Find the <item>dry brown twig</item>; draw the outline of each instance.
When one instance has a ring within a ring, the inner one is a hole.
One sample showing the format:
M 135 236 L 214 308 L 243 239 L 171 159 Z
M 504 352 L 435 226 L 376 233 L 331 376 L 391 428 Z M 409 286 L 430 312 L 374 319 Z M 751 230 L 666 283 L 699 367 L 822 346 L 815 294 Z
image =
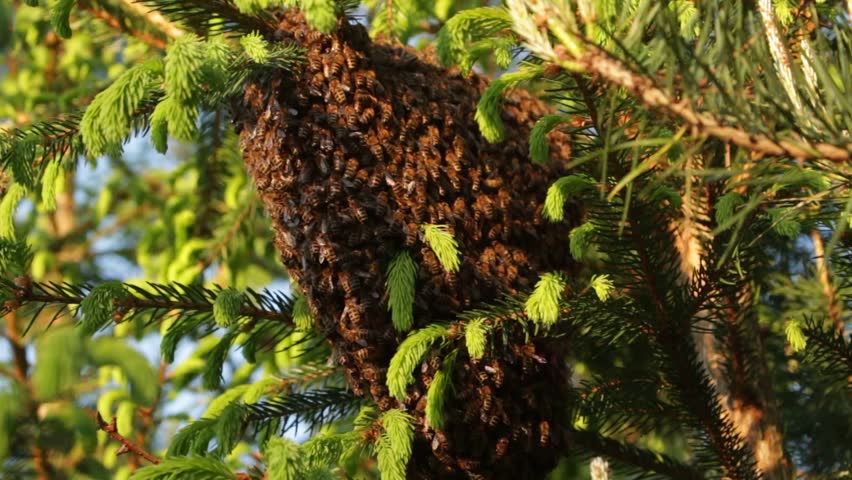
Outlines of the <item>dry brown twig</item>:
M 127 453 L 132 453 L 143 458 L 153 464 L 159 464 L 160 460 L 156 457 L 147 451 L 119 433 L 117 426 L 117 420 L 114 415 L 108 424 L 99 412 L 95 412 L 96 419 L 99 429 L 107 433 L 113 439 L 119 442 L 122 446 L 116 451 L 116 455 L 121 455 Z

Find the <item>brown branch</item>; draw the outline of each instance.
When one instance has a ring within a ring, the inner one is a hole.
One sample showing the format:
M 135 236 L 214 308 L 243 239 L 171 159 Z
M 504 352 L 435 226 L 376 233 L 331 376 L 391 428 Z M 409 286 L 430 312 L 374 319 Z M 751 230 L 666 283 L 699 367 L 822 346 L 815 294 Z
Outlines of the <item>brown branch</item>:
M 30 366 L 26 354 L 26 348 L 17 325 L 18 315 L 14 312 L 10 312 L 5 317 L 6 322 L 5 335 L 9 343 L 13 359 L 13 368 L 12 375 L 19 383 L 30 391 L 27 400 L 30 419 L 37 423 L 39 404 L 33 398 L 33 389 L 28 374 Z M 34 442 L 30 449 L 38 480 L 49 480 L 55 477 L 53 469 L 48 460 L 47 452 Z
M 133 0 L 121 0 L 121 4 L 128 10 L 141 17 L 148 23 L 160 31 L 172 40 L 184 34 L 184 31 L 166 18 L 161 13 L 147 7 L 142 3 L 138 3 Z
M 93 16 L 102 20 L 114 29 L 123 31 L 151 46 L 155 48 L 163 50 L 168 45 L 166 41 L 151 34 L 135 28 L 122 21 L 117 17 L 104 9 L 92 4 L 88 2 L 81 2 L 81 6 Z
M 159 464 L 160 460 L 154 456 L 119 433 L 117 427 L 117 419 L 113 415 L 111 422 L 107 423 L 100 414 L 99 412 L 95 412 L 94 415 L 99 429 L 107 433 L 110 437 L 119 442 L 122 446 L 116 451 L 116 455 L 121 455 L 129 452 L 141 457 L 153 464 Z
M 787 155 L 801 160 L 826 159 L 836 162 L 848 162 L 852 157 L 852 144 L 840 146 L 826 143 L 812 143 L 802 138 L 791 140 L 776 140 L 764 134 L 750 133 L 739 128 L 724 125 L 722 121 L 709 113 L 695 111 L 686 100 L 677 100 L 655 85 L 653 81 L 633 71 L 621 61 L 597 46 L 587 43 L 582 53 L 577 57 L 571 56 L 566 48 L 560 45 L 554 48 L 559 64 L 572 64 L 613 84 L 624 88 L 648 107 L 663 109 L 685 121 L 697 131 L 763 154 L 776 156 Z
M 842 332 L 846 324 L 841 317 L 840 305 L 837 299 L 835 287 L 831 283 L 828 267 L 828 263 L 825 257 L 825 248 L 822 236 L 818 230 L 812 230 L 811 235 L 814 247 L 814 253 L 817 270 L 817 276 L 827 303 L 827 313 L 835 328 L 838 332 Z

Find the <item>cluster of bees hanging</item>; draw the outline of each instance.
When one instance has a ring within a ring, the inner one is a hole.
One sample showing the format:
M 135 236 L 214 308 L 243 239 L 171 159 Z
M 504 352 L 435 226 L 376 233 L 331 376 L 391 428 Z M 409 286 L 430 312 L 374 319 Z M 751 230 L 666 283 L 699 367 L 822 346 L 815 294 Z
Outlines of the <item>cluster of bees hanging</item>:
M 454 393 L 447 405 L 448 425 L 438 433 L 424 424 L 426 390 L 441 361 L 435 356 L 425 363 L 406 401 L 391 399 L 386 386 L 386 369 L 403 336 L 392 327 L 385 296 L 385 271 L 392 256 L 405 250 L 419 263 L 414 311 L 416 328 L 437 321 L 453 320 L 460 311 L 533 287 L 541 272 L 574 270 L 566 245 L 570 226 L 545 223 L 540 213 L 548 186 L 563 173 L 560 167 L 536 167 L 527 158 L 529 130 L 534 122 L 549 111 L 540 101 L 520 91 L 508 95 L 503 116 L 508 140 L 491 145 L 482 138 L 474 119 L 476 103 L 487 83 L 483 78 L 442 68 L 429 56 L 398 45 L 373 43 L 363 27 L 341 21 L 338 29 L 328 36 L 309 27 L 300 11 L 289 9 L 279 14 L 278 41 L 297 43 L 306 51 L 306 63 L 295 71 L 279 71 L 251 81 L 234 111 L 247 166 L 272 218 L 283 262 L 306 296 L 320 330 L 326 334 L 355 394 L 372 398 L 382 409 L 406 408 L 419 422 L 409 474 L 413 477 L 482 478 L 536 477 L 554 466 L 562 437 L 557 434 L 568 375 L 563 345 L 526 343 L 524 337 L 510 328 L 509 343 L 497 345 L 484 359 L 472 361 L 462 349 L 453 377 Z M 463 262 L 457 274 L 447 273 L 422 237 L 421 224 L 446 224 L 459 244 Z M 568 139 L 556 133 L 550 144 L 554 157 L 569 158 Z

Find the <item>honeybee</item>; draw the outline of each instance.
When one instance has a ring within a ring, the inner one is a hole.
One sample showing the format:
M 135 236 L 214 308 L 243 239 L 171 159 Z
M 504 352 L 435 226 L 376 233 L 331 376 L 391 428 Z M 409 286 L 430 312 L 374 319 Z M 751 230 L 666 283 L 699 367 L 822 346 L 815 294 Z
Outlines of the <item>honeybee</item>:
M 356 69 L 358 65 L 358 58 L 355 52 L 351 50 L 348 46 L 344 46 L 344 54 L 345 62 L 348 68 L 352 70 Z
M 309 43 L 314 43 L 322 39 L 323 35 L 321 31 L 315 30 L 309 30 L 307 33 L 306 38 Z
M 314 72 L 322 72 L 323 67 L 321 59 L 315 55 L 308 55 L 307 62 L 309 71 Z M 316 75 L 313 76 L 316 78 Z
M 465 459 L 461 458 L 457 460 L 458 466 L 464 470 L 470 471 L 479 468 L 481 462 L 471 459 Z
M 441 266 L 433 252 L 429 251 L 423 255 L 423 262 L 427 269 L 431 274 L 436 276 L 442 274 L 443 272 L 442 266 Z M 415 242 L 408 243 L 408 238 L 406 238 L 406 246 L 413 244 Z M 416 241 L 416 236 L 414 238 Z
M 500 459 L 505 456 L 509 443 L 509 439 L 506 437 L 501 437 L 497 442 L 495 448 L 495 459 Z
M 484 180 L 483 182 L 487 188 L 497 189 L 503 185 L 503 179 L 499 177 L 492 177 Z
M 358 222 L 362 223 L 366 223 L 368 219 L 366 209 L 359 205 L 354 199 L 351 198 L 348 200 L 350 209 Z
M 407 224 L 403 226 L 403 231 L 405 235 L 405 239 L 404 244 L 407 246 L 412 246 L 417 242 L 418 238 L 418 230 L 415 224 L 412 228 L 412 224 Z M 437 264 L 437 258 L 433 256 L 431 261 L 432 266 L 427 262 L 424 256 L 424 263 L 427 263 L 427 267 L 435 274 L 434 271 L 433 266 L 437 266 L 438 273 L 440 273 L 440 265 Z
M 369 172 L 363 168 L 357 171 L 356 177 L 353 182 L 356 188 L 360 188 L 364 186 L 369 180 L 370 176 Z
M 338 80 L 332 80 L 329 84 L 329 88 L 333 98 L 337 102 L 341 104 L 346 103 L 346 93 Z
M 503 229 L 502 225 L 497 224 L 499 225 L 495 225 L 489 230 L 488 234 L 488 238 L 492 240 L 496 240 L 501 238 L 502 237 Z
M 476 373 L 479 380 L 482 384 L 487 382 L 489 377 L 488 376 L 487 372 L 483 371 L 480 371 Z
M 546 446 L 550 441 L 550 424 L 546 421 L 542 421 L 539 425 L 540 436 L 539 440 L 541 446 Z
M 386 397 L 387 393 L 387 387 L 386 387 L 380 383 L 374 383 L 376 382 L 370 384 L 370 391 L 371 395 L 375 398 L 379 398 Z
M 448 455 L 444 449 L 434 449 L 433 452 L 434 456 L 442 463 L 446 465 L 452 465 L 456 462 L 452 457 Z
M 500 420 L 500 416 L 498 415 L 493 415 L 489 417 L 488 421 L 488 425 L 492 427 L 494 427 L 498 424 Z
M 389 121 L 393 115 L 393 109 L 391 104 L 387 103 L 381 103 L 380 106 L 381 113 L 380 120 L 385 123 Z
M 488 385 L 484 385 L 478 388 L 478 392 L 482 401 L 482 412 L 485 413 L 491 410 L 492 402 L 492 393 L 491 389 Z
M 372 347 L 364 347 L 353 352 L 353 357 L 357 360 L 363 362 L 372 355 L 373 351 Z
M 342 72 L 344 63 L 344 58 L 340 55 L 332 55 L 328 63 L 327 62 L 326 76 L 329 77 L 334 76 L 338 76 Z
M 375 116 L 375 110 L 371 107 L 365 107 L 361 112 L 359 116 L 360 122 L 366 124 L 371 123 Z
M 347 160 L 345 171 L 343 175 L 345 179 L 353 179 L 357 173 L 359 165 L 358 160 L 351 158 Z

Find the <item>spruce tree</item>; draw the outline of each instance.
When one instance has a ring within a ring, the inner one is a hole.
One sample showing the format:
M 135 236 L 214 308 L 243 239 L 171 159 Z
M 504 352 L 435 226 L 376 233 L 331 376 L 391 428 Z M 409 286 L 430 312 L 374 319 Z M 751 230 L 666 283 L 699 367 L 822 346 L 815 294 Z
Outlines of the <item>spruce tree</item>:
M 7 55 L 0 101 L 2 192 L 0 203 L 0 289 L 4 319 L 0 399 L 0 477 L 48 479 L 533 478 L 841 478 L 852 473 L 852 348 L 848 326 L 852 284 L 850 82 L 852 3 L 819 1 L 643 0 L 395 0 L 29 0 L 0 3 L 0 46 Z

